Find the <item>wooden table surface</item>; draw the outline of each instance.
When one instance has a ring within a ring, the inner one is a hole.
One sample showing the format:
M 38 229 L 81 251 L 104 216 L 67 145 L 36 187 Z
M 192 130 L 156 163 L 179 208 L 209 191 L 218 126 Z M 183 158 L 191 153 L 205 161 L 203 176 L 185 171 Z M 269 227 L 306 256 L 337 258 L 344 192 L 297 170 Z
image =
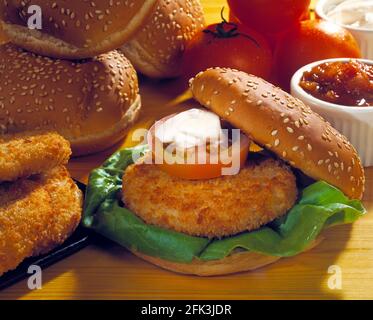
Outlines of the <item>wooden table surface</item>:
M 162 270 L 135 257 L 124 249 L 110 242 L 99 246 L 91 246 L 45 270 L 43 274 L 43 289 L 34 291 L 28 291 L 25 280 L 0 293 L 0 299 L 175 299 L 295 299 L 373 299 L 373 167 L 366 169 L 367 185 L 364 202 L 369 214 L 353 225 L 335 227 L 323 233 L 327 239 L 313 250 L 292 258 L 283 259 L 276 263 L 254 272 L 219 277 L 205 278 L 178 275 Z M 173 89 L 173 83 L 153 83 L 142 79 L 141 86 L 144 110 L 140 123 L 143 125 L 171 112 L 190 106 L 191 101 L 178 105 L 177 93 Z M 79 180 L 86 181 L 89 171 L 101 164 L 119 145 L 98 155 L 72 160 L 69 166 L 72 175 Z M 340 267 L 342 272 L 342 290 L 333 290 L 328 287 L 329 267 L 335 265 Z M 217 21 L 221 7 L 224 2 L 220 0 L 203 0 L 208 21 Z

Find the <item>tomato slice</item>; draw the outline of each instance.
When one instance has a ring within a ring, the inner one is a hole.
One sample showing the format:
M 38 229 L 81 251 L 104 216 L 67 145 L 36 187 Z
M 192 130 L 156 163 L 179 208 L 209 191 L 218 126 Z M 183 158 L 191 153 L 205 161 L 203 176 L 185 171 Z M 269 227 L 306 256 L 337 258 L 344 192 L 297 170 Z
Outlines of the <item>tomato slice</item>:
M 245 134 L 240 133 L 239 138 L 231 141 L 229 145 L 213 148 L 214 151 L 208 150 L 210 145 L 204 146 L 196 146 L 193 148 L 189 148 L 180 152 L 175 152 L 169 150 L 169 146 L 165 146 L 156 136 L 155 132 L 157 124 L 158 126 L 175 115 L 171 115 L 162 119 L 152 126 L 148 134 L 148 143 L 151 147 L 154 162 L 161 170 L 172 176 L 188 180 L 204 180 L 216 178 L 228 174 L 237 174 L 245 164 L 248 154 L 250 146 L 250 140 Z M 239 167 L 232 171 L 227 170 L 233 168 L 239 158 Z M 202 159 L 205 161 L 199 161 L 195 159 Z

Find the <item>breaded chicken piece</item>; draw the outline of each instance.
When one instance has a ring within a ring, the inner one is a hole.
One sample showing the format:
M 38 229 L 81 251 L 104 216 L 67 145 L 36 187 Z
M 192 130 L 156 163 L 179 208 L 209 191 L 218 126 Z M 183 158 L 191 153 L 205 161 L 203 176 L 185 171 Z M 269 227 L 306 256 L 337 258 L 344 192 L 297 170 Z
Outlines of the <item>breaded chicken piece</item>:
M 236 176 L 224 176 L 215 179 L 194 181 L 180 179 L 169 175 L 159 169 L 156 165 L 144 164 L 140 162 L 127 168 L 123 177 L 123 200 L 126 206 L 147 223 L 195 236 L 218 237 L 233 235 L 242 232 L 256 229 L 285 214 L 295 203 L 297 195 L 296 179 L 292 172 L 284 163 L 272 159 L 268 159 L 257 163 L 249 162 Z
M 21 179 L 11 183 L 4 183 L 0 185 L 0 274 L 17 267 L 25 258 L 45 253 L 62 243 L 68 238 L 78 225 L 81 217 L 83 194 L 72 180 L 65 167 L 60 166 L 44 174 L 33 176 L 27 179 Z
M 13 181 L 22 177 L 27 177 L 33 174 L 41 173 L 68 162 L 71 154 L 71 150 L 69 142 L 61 136 L 56 133 L 36 133 L 34 134 L 26 133 L 0 136 L 0 182 L 5 181 Z

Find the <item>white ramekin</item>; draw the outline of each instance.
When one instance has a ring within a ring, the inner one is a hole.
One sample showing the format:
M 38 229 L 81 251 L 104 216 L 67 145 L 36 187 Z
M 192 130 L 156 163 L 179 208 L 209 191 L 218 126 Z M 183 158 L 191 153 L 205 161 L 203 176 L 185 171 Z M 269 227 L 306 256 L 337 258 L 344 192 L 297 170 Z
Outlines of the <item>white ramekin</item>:
M 359 107 L 343 106 L 323 101 L 314 97 L 302 89 L 299 84 L 304 72 L 311 70 L 315 66 L 328 62 L 341 61 L 349 61 L 349 58 L 339 58 L 335 59 L 329 59 L 315 62 L 301 68 L 295 73 L 291 81 L 291 92 L 294 97 L 298 98 L 311 107 L 316 112 L 322 116 L 328 121 L 339 131 L 347 137 L 357 150 L 365 167 L 373 166 L 373 107 Z M 373 65 L 373 60 L 357 59 L 369 65 Z
M 357 28 L 340 24 L 342 26 L 350 31 L 353 35 L 357 41 L 360 47 L 363 58 L 368 59 L 373 59 L 373 30 L 365 28 Z M 337 23 L 331 19 L 326 15 L 330 10 L 337 5 L 345 1 L 346 0 L 319 0 L 316 7 L 316 14 L 319 18 L 330 21 Z

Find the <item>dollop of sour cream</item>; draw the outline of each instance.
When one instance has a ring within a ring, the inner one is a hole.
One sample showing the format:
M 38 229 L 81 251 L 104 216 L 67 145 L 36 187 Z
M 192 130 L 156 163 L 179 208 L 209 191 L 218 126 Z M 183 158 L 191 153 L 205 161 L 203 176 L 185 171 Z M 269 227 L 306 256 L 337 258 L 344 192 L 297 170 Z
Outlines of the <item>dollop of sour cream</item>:
M 180 113 L 170 118 L 156 126 L 155 135 L 158 140 L 165 144 L 174 143 L 176 148 L 181 149 L 190 148 L 208 143 L 210 144 L 219 144 L 222 138 L 223 134 L 220 119 L 217 115 L 207 110 L 195 109 L 191 109 Z
M 332 8 L 327 12 L 327 16 L 336 23 L 351 27 L 369 29 L 373 29 L 373 0 L 346 0 Z

